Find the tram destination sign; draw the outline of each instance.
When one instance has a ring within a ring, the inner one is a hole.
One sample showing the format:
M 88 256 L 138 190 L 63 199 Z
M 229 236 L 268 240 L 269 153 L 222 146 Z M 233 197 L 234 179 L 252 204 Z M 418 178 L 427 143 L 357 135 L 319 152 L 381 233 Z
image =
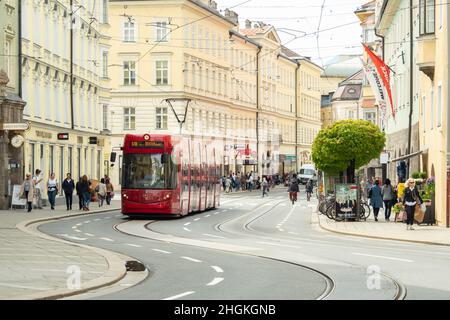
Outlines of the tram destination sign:
M 148 141 L 131 141 L 130 143 L 130 147 L 133 148 L 141 148 L 156 149 L 160 149 L 164 148 L 164 142 L 160 141 L 152 141 L 146 140 Z

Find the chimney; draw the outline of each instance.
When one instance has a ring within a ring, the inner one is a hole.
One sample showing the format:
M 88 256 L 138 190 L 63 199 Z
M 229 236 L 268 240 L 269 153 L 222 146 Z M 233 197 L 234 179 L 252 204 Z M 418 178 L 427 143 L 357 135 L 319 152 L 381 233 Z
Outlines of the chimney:
M 225 9 L 225 17 L 232 21 L 236 24 L 238 24 L 238 14 L 235 12 L 228 9 Z
M 209 7 L 213 9 L 217 10 L 217 3 L 215 1 L 211 0 L 209 0 Z
M 246 19 L 245 22 L 245 28 L 247 29 L 251 29 L 251 21 L 248 19 Z

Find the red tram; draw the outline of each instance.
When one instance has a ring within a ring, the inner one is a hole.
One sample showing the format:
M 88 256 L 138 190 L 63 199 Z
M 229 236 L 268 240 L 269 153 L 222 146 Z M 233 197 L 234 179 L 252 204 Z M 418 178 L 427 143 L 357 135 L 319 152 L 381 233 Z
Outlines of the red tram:
M 181 217 L 190 213 L 202 211 L 219 206 L 220 192 L 220 143 L 213 140 L 198 139 L 169 135 L 135 135 L 127 134 L 124 139 L 123 149 L 122 180 L 122 214 L 131 216 L 152 215 L 172 215 Z

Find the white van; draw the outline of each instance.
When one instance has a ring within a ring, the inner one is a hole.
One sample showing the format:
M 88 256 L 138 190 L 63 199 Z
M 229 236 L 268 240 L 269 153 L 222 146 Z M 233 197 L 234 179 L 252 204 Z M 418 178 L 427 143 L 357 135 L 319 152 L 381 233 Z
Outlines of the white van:
M 301 184 L 306 184 L 309 179 L 312 179 L 315 185 L 316 183 L 317 185 L 317 173 L 314 165 L 312 164 L 303 164 L 301 168 L 298 175 L 297 174 L 297 178 Z

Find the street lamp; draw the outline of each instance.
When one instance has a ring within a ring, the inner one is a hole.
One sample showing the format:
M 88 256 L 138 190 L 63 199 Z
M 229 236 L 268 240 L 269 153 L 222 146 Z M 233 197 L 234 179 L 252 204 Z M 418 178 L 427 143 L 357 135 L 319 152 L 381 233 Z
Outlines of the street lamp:
M 189 104 L 192 100 L 188 98 L 169 98 L 167 99 L 163 99 L 161 103 L 165 101 L 166 102 L 168 103 L 171 108 L 180 127 L 180 135 L 182 132 L 182 127 L 186 120 L 187 113 L 189 105 Z

